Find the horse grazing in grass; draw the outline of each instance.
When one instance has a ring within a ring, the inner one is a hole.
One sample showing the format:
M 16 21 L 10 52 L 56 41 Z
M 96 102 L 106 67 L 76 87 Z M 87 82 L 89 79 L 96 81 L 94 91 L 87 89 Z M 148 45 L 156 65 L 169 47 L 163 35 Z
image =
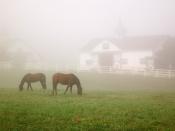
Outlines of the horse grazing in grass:
M 72 94 L 72 89 L 73 85 L 76 85 L 77 87 L 77 91 L 78 95 L 82 95 L 82 89 L 81 84 L 78 78 L 78 77 L 73 74 L 65 74 L 61 73 L 58 73 L 54 74 L 52 79 L 53 81 L 52 80 L 53 84 L 53 96 L 54 94 L 57 95 L 57 86 L 59 83 L 63 85 L 67 85 L 67 87 L 64 93 L 65 95 L 67 91 L 68 91 L 69 87 Z
M 33 74 L 29 73 L 25 75 L 22 79 L 19 86 L 19 90 L 22 91 L 23 89 L 24 84 L 27 83 L 28 84 L 27 89 L 28 91 L 29 87 L 32 91 L 33 90 L 31 84 L 31 83 L 36 82 L 40 81 L 38 82 L 40 82 L 43 89 L 44 89 L 48 88 L 46 86 L 46 78 L 44 74 L 43 73 L 39 73 Z

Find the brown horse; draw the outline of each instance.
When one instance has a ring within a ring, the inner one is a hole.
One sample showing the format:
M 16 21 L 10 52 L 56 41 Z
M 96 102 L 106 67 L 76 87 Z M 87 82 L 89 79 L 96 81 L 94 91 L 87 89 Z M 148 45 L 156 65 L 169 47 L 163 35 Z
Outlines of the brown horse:
M 23 90 L 23 86 L 25 82 L 28 84 L 27 89 L 28 91 L 29 87 L 32 91 L 33 90 L 31 84 L 31 83 L 36 82 L 40 81 L 38 82 L 40 82 L 43 89 L 44 89 L 48 88 L 46 86 L 46 78 L 44 74 L 43 73 L 39 73 L 33 74 L 29 73 L 25 75 L 22 79 L 19 86 L 19 90 L 22 91 Z
M 65 85 L 67 85 L 67 87 L 64 93 L 65 95 L 66 93 L 67 92 L 69 87 L 70 87 L 70 90 L 72 94 L 72 89 L 73 85 L 76 85 L 78 90 L 77 91 L 78 95 L 82 95 L 82 88 L 79 80 L 78 77 L 73 74 L 65 74 L 61 73 L 58 73 L 54 74 L 52 79 L 53 81 L 53 96 L 54 94 L 57 95 L 57 86 L 59 83 Z

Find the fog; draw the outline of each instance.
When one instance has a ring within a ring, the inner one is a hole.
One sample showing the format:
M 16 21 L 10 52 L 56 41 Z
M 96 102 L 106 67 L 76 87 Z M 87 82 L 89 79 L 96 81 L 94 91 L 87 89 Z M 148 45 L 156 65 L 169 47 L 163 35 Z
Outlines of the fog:
M 166 35 L 171 36 L 175 36 L 175 7 L 174 9 L 175 1 L 173 0 L 0 0 L 0 34 L 3 35 L 9 39 L 11 39 L 11 43 L 19 43 L 26 44 L 33 48 L 37 52 L 49 63 L 59 63 L 61 66 L 68 65 L 70 66 L 78 64 L 78 57 L 81 50 L 90 40 L 97 38 L 117 38 L 117 34 L 119 23 L 122 23 L 126 31 L 126 37 L 135 36 Z

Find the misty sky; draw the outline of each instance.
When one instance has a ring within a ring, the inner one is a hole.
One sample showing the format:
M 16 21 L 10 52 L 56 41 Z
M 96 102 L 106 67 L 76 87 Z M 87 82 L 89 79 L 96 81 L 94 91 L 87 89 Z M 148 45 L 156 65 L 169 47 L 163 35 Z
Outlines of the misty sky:
M 149 35 L 168 35 L 175 36 L 175 0 L 0 0 L 0 32 L 2 33 L 4 32 L 10 36 L 15 38 L 22 39 L 23 42 L 30 44 L 36 48 L 41 52 L 44 57 L 47 56 L 49 59 L 54 56 L 54 59 L 62 57 L 72 56 L 79 53 L 76 52 L 90 40 L 94 38 L 105 37 L 116 37 L 116 31 L 118 24 L 120 18 L 126 29 L 126 36 Z M 39 50 L 40 47 L 43 50 Z

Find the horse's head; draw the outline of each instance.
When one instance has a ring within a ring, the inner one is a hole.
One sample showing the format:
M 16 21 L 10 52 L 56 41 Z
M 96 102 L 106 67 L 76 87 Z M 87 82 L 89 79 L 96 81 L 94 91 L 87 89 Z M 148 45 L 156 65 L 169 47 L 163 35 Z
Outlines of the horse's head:
M 23 87 L 20 83 L 19 87 L 19 91 L 22 91 L 23 89 Z
M 40 76 L 40 81 L 43 89 L 47 89 L 46 82 L 46 78 L 44 74 L 39 74 Z
M 78 95 L 82 95 L 82 88 L 80 88 L 82 87 L 78 88 Z
M 45 83 L 43 86 L 43 89 L 47 89 L 47 87 Z
M 43 89 L 47 89 L 46 82 L 44 81 L 42 81 L 42 84 L 41 82 Z
M 82 95 L 82 88 L 80 82 L 78 82 L 77 85 L 78 91 L 78 95 Z
M 78 76 L 77 78 L 74 74 L 73 77 L 76 79 L 74 79 L 77 86 L 78 91 L 77 89 L 77 91 L 78 95 L 82 95 L 82 89 L 80 81 L 78 78 Z

